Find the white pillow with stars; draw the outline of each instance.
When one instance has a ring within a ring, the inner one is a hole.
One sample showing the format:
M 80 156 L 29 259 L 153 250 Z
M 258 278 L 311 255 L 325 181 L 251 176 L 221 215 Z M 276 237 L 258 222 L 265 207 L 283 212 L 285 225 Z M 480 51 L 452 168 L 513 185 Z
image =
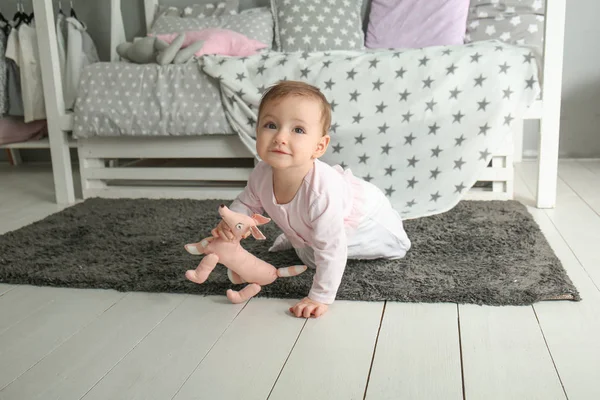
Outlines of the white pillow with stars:
M 545 0 L 471 0 L 467 22 L 466 43 L 488 40 L 500 40 L 507 43 L 531 48 L 536 56 L 541 59 L 543 51 L 545 11 Z

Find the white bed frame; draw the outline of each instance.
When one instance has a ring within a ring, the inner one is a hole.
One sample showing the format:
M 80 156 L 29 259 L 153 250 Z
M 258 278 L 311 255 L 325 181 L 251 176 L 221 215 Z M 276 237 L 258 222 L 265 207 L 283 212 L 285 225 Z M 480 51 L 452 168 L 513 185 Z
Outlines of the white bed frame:
M 69 148 L 76 146 L 78 150 L 83 197 L 136 198 L 215 198 L 232 199 L 240 192 L 251 171 L 251 165 L 223 167 L 221 161 L 228 159 L 252 159 L 252 155 L 235 134 L 230 134 L 190 137 L 97 137 L 75 140 L 68 138 L 72 127 L 72 115 L 65 111 L 62 88 L 58 67 L 59 63 L 52 0 L 33 0 L 36 19 L 49 133 L 56 201 L 60 204 L 71 204 L 75 202 L 71 162 Z M 556 197 L 558 153 L 560 123 L 562 70 L 566 0 L 548 0 L 545 27 L 542 101 L 538 101 L 526 112 L 525 119 L 540 119 L 540 135 L 538 165 L 537 208 L 554 208 Z M 513 195 L 513 162 L 522 160 L 522 123 L 501 150 L 494 154 L 490 167 L 486 169 L 480 178 L 480 182 L 492 182 L 490 190 L 472 188 L 467 195 L 467 199 L 511 199 Z M 191 167 L 157 166 L 123 165 L 114 161 L 120 159 L 191 159 L 210 159 L 209 166 Z M 117 62 L 116 46 L 126 40 L 121 12 L 121 0 L 110 0 L 111 12 L 111 59 Z M 152 23 L 159 0 L 144 0 L 147 28 Z M 115 186 L 114 181 L 126 182 Z

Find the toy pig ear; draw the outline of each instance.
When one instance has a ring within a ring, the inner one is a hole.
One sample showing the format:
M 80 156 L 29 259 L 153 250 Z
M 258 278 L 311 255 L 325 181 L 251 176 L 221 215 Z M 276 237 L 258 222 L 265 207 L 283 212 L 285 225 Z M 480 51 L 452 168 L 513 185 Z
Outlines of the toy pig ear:
M 267 223 L 271 221 L 271 219 L 263 216 L 259 214 L 253 214 L 252 218 L 256 221 L 257 225 L 262 225 Z
M 263 234 L 257 227 L 253 226 L 252 225 L 251 229 L 253 237 L 258 240 L 263 240 L 267 238 L 263 235 Z

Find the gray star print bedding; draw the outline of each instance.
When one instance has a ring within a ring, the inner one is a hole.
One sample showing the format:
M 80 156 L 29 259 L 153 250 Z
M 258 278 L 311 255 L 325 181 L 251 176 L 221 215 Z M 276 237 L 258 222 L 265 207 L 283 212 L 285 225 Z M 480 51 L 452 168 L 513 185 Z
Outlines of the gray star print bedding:
M 243 58 L 208 56 L 203 60 L 203 70 L 220 81 L 222 100 L 229 123 L 253 153 L 258 103 L 265 88 L 283 79 L 306 81 L 322 89 L 333 109 L 330 147 L 322 161 L 351 169 L 354 174 L 377 185 L 389 198 L 395 208 L 407 219 L 436 214 L 451 209 L 477 180 L 493 154 L 540 92 L 536 62 L 531 50 L 496 41 L 489 41 L 460 46 L 434 47 L 401 51 L 341 51 L 306 53 L 270 53 Z
M 141 64 L 119 63 L 96 63 L 85 68 L 81 79 L 74 114 L 73 137 L 80 138 L 99 136 L 183 136 L 203 134 L 219 134 L 232 132 L 221 105 L 218 82 L 201 71 L 196 62 L 163 66 L 156 64 Z

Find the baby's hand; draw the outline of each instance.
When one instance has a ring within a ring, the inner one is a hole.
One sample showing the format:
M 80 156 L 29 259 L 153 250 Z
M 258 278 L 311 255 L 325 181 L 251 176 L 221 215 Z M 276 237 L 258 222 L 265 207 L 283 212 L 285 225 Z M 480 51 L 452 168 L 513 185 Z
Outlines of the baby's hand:
M 219 237 L 225 240 L 229 240 L 230 241 L 234 239 L 234 237 L 233 233 L 229 227 L 225 222 L 226 221 L 221 220 L 217 226 L 217 227 L 212 230 L 211 233 L 215 238 L 219 238 Z
M 312 315 L 317 318 L 324 314 L 328 309 L 328 305 L 309 299 L 311 298 L 306 297 L 288 310 L 297 317 L 301 317 L 308 318 Z

